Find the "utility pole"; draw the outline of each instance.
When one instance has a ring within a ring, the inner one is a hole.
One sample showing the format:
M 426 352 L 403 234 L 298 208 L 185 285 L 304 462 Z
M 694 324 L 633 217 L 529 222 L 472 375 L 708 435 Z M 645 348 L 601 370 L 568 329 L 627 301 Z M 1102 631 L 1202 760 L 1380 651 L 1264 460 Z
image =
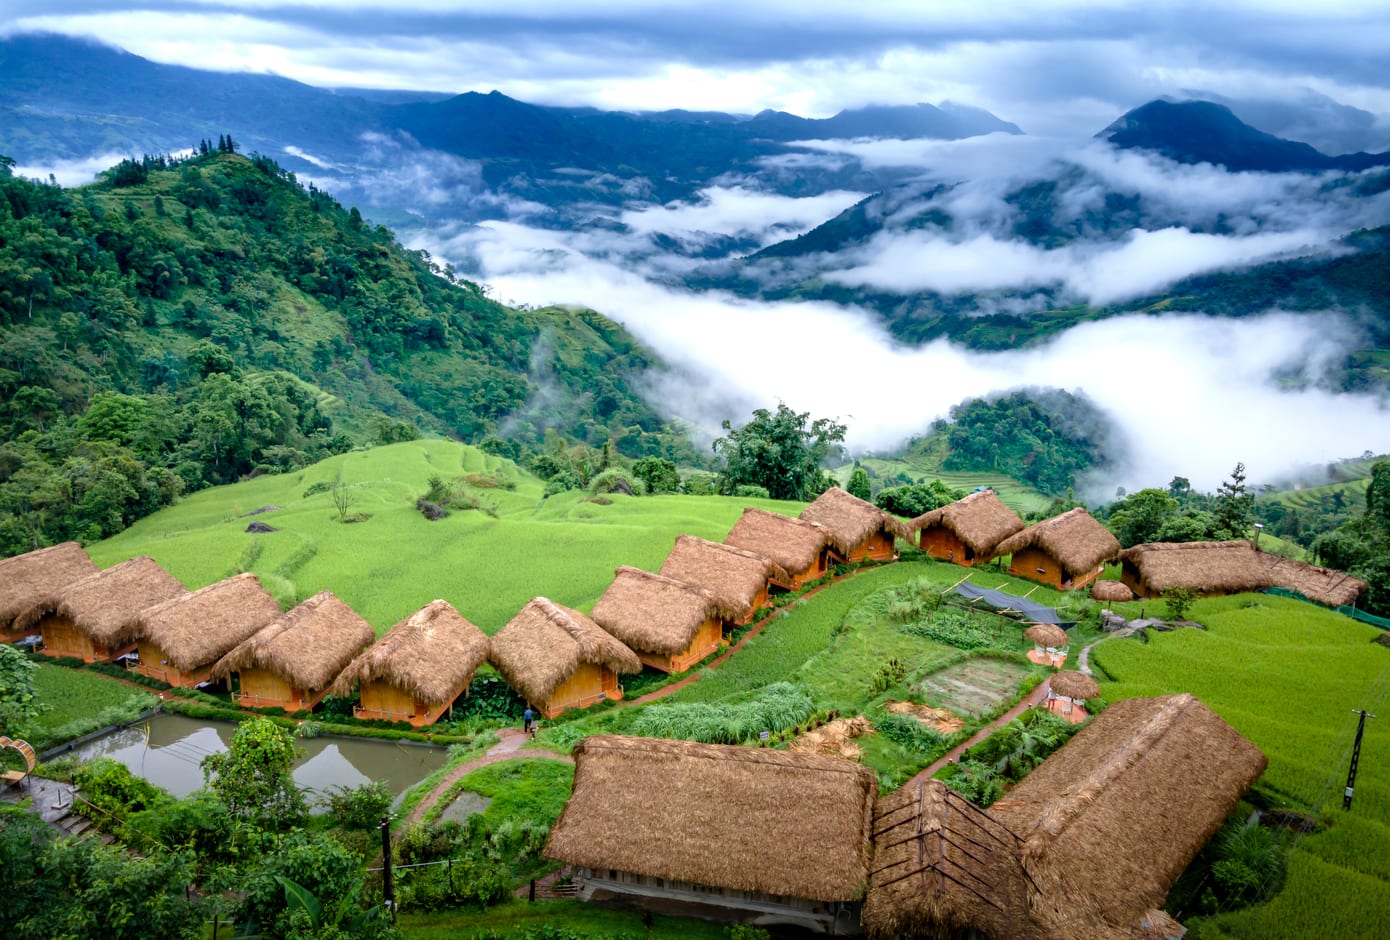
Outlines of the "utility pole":
M 1374 719 L 1378 717 L 1362 709 L 1352 711 L 1360 716 L 1352 750 L 1348 776 L 1344 796 L 1343 809 L 1348 810 L 1351 806 L 1353 797 L 1355 780 L 1359 761 L 1359 755 L 1367 717 Z
M 383 895 L 384 903 L 390 913 L 393 925 L 396 921 L 396 910 L 392 866 L 392 856 L 390 838 L 390 816 L 383 816 L 379 825 L 382 837 L 383 865 Z

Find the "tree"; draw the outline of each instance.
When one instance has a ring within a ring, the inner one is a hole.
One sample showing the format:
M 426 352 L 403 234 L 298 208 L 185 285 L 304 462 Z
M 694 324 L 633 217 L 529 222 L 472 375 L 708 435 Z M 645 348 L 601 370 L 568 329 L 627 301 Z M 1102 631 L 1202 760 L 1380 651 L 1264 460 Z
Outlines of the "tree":
M 1159 540 L 1159 534 L 1165 524 L 1177 511 L 1179 502 L 1163 490 L 1148 488 L 1136 492 L 1117 502 L 1111 508 L 1108 528 L 1125 547 Z
M 34 697 L 33 677 L 37 667 L 15 647 L 7 644 L 0 646 L 0 732 L 13 736 L 21 736 L 26 723 L 42 708 Z
M 636 461 L 632 468 L 632 475 L 644 483 L 649 494 L 676 493 L 680 487 L 680 481 L 676 465 L 670 461 L 654 456 L 647 456 Z
M 724 459 L 724 467 L 719 476 L 719 491 L 732 495 L 740 485 L 762 486 L 774 499 L 795 500 L 812 500 L 831 484 L 821 468 L 822 463 L 844 439 L 846 426 L 831 419 L 821 418 L 811 421 L 809 413 L 797 413 L 780 401 L 775 414 L 764 409 L 755 410 L 751 421 L 735 430 L 727 419 L 721 425 L 726 434 L 713 442 L 713 450 Z
M 875 505 L 891 514 L 910 519 L 964 498 L 966 494 L 964 490 L 949 487 L 939 479 L 929 482 L 882 488 L 874 498 Z
M 303 795 L 292 779 L 291 770 L 296 755 L 292 733 L 265 717 L 256 717 L 240 723 L 227 752 L 209 755 L 202 760 L 202 768 L 206 782 L 232 815 L 247 820 L 263 829 L 282 829 L 298 823 L 305 816 L 306 808 Z
M 1232 472 L 1229 480 L 1223 482 L 1218 489 L 1215 506 L 1215 512 L 1218 537 L 1230 539 L 1246 538 L 1253 520 L 1254 496 L 1247 492 L 1245 481 L 1245 464 L 1238 462 Z
M 867 500 L 871 499 L 871 484 L 867 472 L 861 467 L 855 467 L 846 486 L 846 491 L 861 499 Z

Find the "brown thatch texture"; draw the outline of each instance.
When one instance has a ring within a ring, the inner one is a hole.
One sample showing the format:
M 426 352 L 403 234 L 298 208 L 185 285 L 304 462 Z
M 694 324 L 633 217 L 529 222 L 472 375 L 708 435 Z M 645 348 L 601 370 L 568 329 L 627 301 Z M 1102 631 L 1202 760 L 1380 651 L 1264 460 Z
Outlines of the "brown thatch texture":
M 1274 554 L 1261 552 L 1256 554 L 1264 565 L 1271 584 L 1297 591 L 1312 601 L 1331 607 L 1353 604 L 1368 588 L 1367 583 L 1342 572 L 1282 557 Z
M 1134 600 L 1134 595 L 1128 586 L 1117 580 L 1107 579 L 1096 581 L 1092 586 L 1090 592 L 1092 598 L 1105 602 L 1122 602 Z
M 1266 765 L 1264 754 L 1191 694 L 1114 702 L 1088 726 L 1017 785 L 989 810 L 1023 839 L 1022 863 L 1040 891 L 1032 898 L 1032 916 L 1064 936 L 1095 935 L 1106 925 L 1115 930 L 1131 930 L 1145 912 L 1160 905 L 1175 879 L 1216 831 Z
M 681 653 L 689 647 L 702 626 L 709 620 L 734 620 L 739 608 L 721 602 L 711 593 L 681 581 L 628 566 L 622 566 L 615 570 L 615 579 L 591 610 L 590 618 L 607 632 L 635 651 L 666 655 Z
M 1099 686 L 1093 678 L 1077 670 L 1061 670 L 1050 679 L 1050 687 L 1056 694 L 1073 699 L 1090 699 L 1098 697 L 1100 693 Z
M 832 487 L 824 492 L 801 512 L 799 518 L 805 521 L 821 524 L 827 533 L 831 544 L 842 556 L 848 556 L 851 552 L 880 531 L 885 531 L 893 538 L 910 539 L 911 535 L 906 525 L 880 508 L 837 487 Z
M 1029 882 L 1020 860 L 1018 838 L 993 815 L 980 809 L 936 780 L 929 780 L 888 793 L 877 801 L 873 825 L 874 851 L 871 884 L 862 918 L 869 938 L 975 936 L 1032 940 L 1051 936 L 1028 916 Z
M 574 751 L 576 762 L 573 793 L 547 842 L 545 856 L 577 866 L 617 870 L 708 886 L 829 902 L 861 899 L 867 887 L 870 852 L 870 825 L 877 788 L 873 771 L 839 758 L 754 748 L 604 735 L 587 737 Z
M 923 529 L 940 526 L 949 530 L 978 556 L 984 559 L 996 553 L 996 547 L 1000 542 L 1024 528 L 1024 522 L 999 499 L 993 490 L 988 489 L 968 494 L 962 499 L 919 516 L 908 524 L 909 531 L 916 533 Z
M 132 641 L 136 637 L 129 624 L 130 619 L 149 607 L 185 594 L 186 590 L 178 580 L 149 557 L 139 556 L 88 576 L 48 596 L 17 618 L 14 625 L 22 629 L 33 627 L 45 616 L 55 612 L 67 618 L 97 644 L 112 649 Z
M 490 642 L 489 660 L 513 688 L 535 704 L 546 702 L 555 690 L 575 672 L 581 662 L 595 663 L 619 673 L 633 673 L 641 671 L 641 663 L 634 652 L 583 614 L 538 596 L 528 603 Z
M 732 620 L 739 621 L 751 616 L 753 603 L 765 588 L 770 578 L 785 583 L 790 580 L 788 573 L 765 555 L 687 535 L 680 535 L 660 570 L 659 574 L 705 589 L 718 598 L 721 604 L 736 612 Z
M 1083 508 L 1078 507 L 1050 519 L 1032 525 L 1010 537 L 997 546 L 994 553 L 1001 556 L 1032 547 L 1038 548 L 1057 560 L 1068 575 L 1084 574 L 1094 570 L 1101 564 L 1112 560 L 1119 554 L 1121 546 L 1117 539 Z
M 374 640 L 375 634 L 370 625 L 346 604 L 326 590 L 306 600 L 259 630 L 218 661 L 212 670 L 213 677 L 224 677 L 233 672 L 255 668 L 263 669 L 287 680 L 293 688 L 319 690 L 328 687 L 353 658 Z
M 0 631 L 8 630 L 16 618 L 47 597 L 99 570 L 79 543 L 70 541 L 0 560 Z
M 279 605 L 252 573 L 243 573 L 145 609 L 128 620 L 132 636 L 149 640 L 164 653 L 170 665 L 179 670 L 191 672 L 217 660 L 282 614 Z
M 1259 555 L 1246 540 L 1141 544 L 1125 550 L 1120 554 L 1120 559 L 1127 569 L 1132 567 L 1138 576 L 1138 582 L 1145 594 L 1160 595 L 1167 589 L 1183 589 L 1202 594 L 1224 594 L 1254 591 L 1270 586 L 1269 574 Z
M 408 692 L 417 701 L 433 709 L 452 701 L 461 687 L 466 686 L 477 669 L 487 659 L 489 640 L 484 632 L 462 616 L 444 600 L 435 600 L 393 627 L 340 673 L 333 686 L 333 695 L 348 696 L 357 681 L 380 681 Z
M 1038 623 L 1031 626 L 1024 631 L 1024 637 L 1033 643 L 1047 647 L 1061 647 L 1069 644 L 1069 635 L 1060 627 L 1053 624 Z
M 829 536 L 824 526 L 751 507 L 746 509 L 725 540 L 725 544 L 765 555 L 793 576 L 816 566 L 819 554 L 829 542 Z

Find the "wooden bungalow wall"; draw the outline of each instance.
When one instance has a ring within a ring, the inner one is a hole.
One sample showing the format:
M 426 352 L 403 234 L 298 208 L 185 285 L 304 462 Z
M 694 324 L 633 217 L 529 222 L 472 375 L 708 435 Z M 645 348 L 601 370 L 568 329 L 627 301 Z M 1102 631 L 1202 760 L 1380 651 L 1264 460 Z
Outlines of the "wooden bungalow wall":
M 977 560 L 974 550 L 961 541 L 954 532 L 942 526 L 933 526 L 919 530 L 919 547 L 933 558 L 964 566 L 972 566 Z
M 166 654 L 155 642 L 143 638 L 137 644 L 139 662 L 135 667 L 135 671 L 141 674 L 164 682 L 173 687 L 191 688 L 210 680 L 211 662 L 195 670 L 186 672 L 168 663 Z
M 1077 590 L 1087 586 L 1097 579 L 1104 569 L 1103 565 L 1092 571 L 1068 579 L 1068 574 L 1057 559 L 1038 547 L 1029 547 L 1013 553 L 1008 572 L 1017 576 L 1046 584 L 1060 590 Z
M 293 687 L 287 679 L 263 669 L 249 669 L 238 673 L 239 692 L 234 696 L 234 701 L 243 707 L 254 708 L 280 707 L 287 712 L 310 710 L 323 697 L 324 691 L 315 693 Z
M 54 657 L 68 657 L 79 658 L 88 663 L 113 660 L 133 649 L 134 645 L 112 650 L 94 642 L 91 637 L 69 618 L 55 613 L 43 618 L 35 628 L 42 636 L 41 653 Z
M 431 725 L 448 713 L 455 699 L 463 692 L 463 687 L 457 689 L 449 701 L 434 708 L 416 700 L 411 693 L 383 681 L 363 681 L 360 686 L 360 706 L 354 709 L 354 717 L 367 720 L 406 721 L 416 728 Z
M 643 663 L 656 669 L 669 673 L 683 672 L 709 655 L 717 649 L 722 638 L 722 622 L 717 619 L 708 619 L 702 624 L 692 642 L 685 650 L 673 655 L 667 655 L 639 652 L 639 657 Z
M 847 560 L 850 564 L 870 560 L 883 561 L 893 559 L 895 544 L 895 537 L 890 533 L 884 530 L 880 530 L 852 549 Z
M 1133 592 L 1137 598 L 1153 598 L 1161 596 L 1158 592 L 1151 591 L 1134 563 L 1129 561 L 1123 561 L 1121 566 L 1120 581 Z
M 616 673 L 604 667 L 587 662 L 580 664 L 572 676 L 559 686 L 545 703 L 533 703 L 545 718 L 553 718 L 568 708 L 584 708 L 606 698 L 617 700 L 623 698 Z

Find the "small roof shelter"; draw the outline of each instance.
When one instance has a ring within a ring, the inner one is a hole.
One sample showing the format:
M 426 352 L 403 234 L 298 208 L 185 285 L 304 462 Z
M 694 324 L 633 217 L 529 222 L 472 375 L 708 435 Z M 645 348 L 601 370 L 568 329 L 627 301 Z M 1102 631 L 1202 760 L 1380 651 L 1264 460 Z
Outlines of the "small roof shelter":
M 662 565 L 659 574 L 707 590 L 727 609 L 735 615 L 726 621 L 737 627 L 751 621 L 758 608 L 766 605 L 768 581 L 788 582 L 791 578 L 783 568 L 762 554 L 689 535 L 680 535 Z
M 1120 553 L 1119 541 L 1083 508 L 1077 507 L 1057 516 L 1029 526 L 1000 543 L 995 550 L 997 555 L 1011 555 L 1009 573 L 1047 584 L 1061 590 L 1075 590 L 1088 586 L 1103 573 L 1105 565 Z
M 985 562 L 999 554 L 997 547 L 1000 542 L 1024 528 L 1024 522 L 1001 501 L 991 488 L 970 493 L 962 499 L 920 515 L 908 523 L 909 532 L 916 532 L 920 548 L 934 558 L 968 566 Z
M 615 579 L 591 610 L 590 616 L 594 622 L 637 654 L 644 664 L 667 673 L 683 672 L 716 650 L 722 638 L 722 622 L 736 618 L 739 607 L 722 603 L 714 594 L 681 581 L 628 566 L 622 566 L 615 570 Z
M 1042 665 L 1048 665 L 1056 668 L 1064 664 L 1067 657 L 1066 649 L 1070 639 L 1066 631 L 1056 625 L 1048 623 L 1037 623 L 1024 630 L 1024 637 L 1034 643 L 1034 649 L 1027 654 L 1030 661 Z
M 40 649 L 45 655 L 81 658 L 86 662 L 111 661 L 133 650 L 135 638 L 128 621 L 144 609 L 186 593 L 185 586 L 150 557 L 140 556 L 120 563 L 67 586 L 36 603 L 15 621 L 18 628 L 42 633 L 43 643 Z
M 0 642 L 13 642 L 29 635 L 28 631 L 15 625 L 16 619 L 45 598 L 81 579 L 99 571 L 80 544 L 73 540 L 0 560 Z
M 1086 700 L 1098 697 L 1101 691 L 1094 678 L 1077 670 L 1064 670 L 1051 677 L 1049 689 L 1051 693 L 1046 700 L 1046 709 L 1074 724 L 1082 722 L 1089 717 L 1084 704 Z
M 789 580 L 778 585 L 792 591 L 824 575 L 829 567 L 830 535 L 822 525 L 751 507 L 746 509 L 724 540 L 725 544 L 764 555 L 781 567 L 789 575 Z
M 837 555 L 846 562 L 853 563 L 868 560 L 891 560 L 895 554 L 895 539 L 909 540 L 911 535 L 907 526 L 895 517 L 871 503 L 853 495 L 838 487 L 831 487 L 809 504 L 798 516 L 802 520 L 820 524 L 828 534 L 829 541 Z

